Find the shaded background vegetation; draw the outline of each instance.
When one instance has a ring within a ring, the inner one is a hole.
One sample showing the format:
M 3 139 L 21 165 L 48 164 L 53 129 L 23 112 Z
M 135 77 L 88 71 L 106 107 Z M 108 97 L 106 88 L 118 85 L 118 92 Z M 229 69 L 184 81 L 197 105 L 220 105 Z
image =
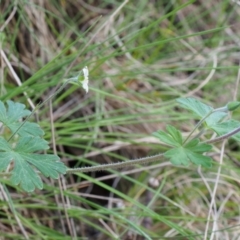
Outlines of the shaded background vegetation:
M 75 1 L 65 0 L 58 1 L 30 0 L 9 1 L 0 1 L 1 16 L 1 100 L 5 101 L 9 99 L 23 103 L 32 109 L 54 92 L 64 78 L 75 76 L 84 66 L 88 66 L 90 73 L 90 92 L 87 94 L 76 86 L 69 86 L 50 103 L 38 112 L 36 119 L 45 131 L 45 138 L 51 142 L 51 151 L 57 153 L 69 167 L 73 167 L 129 160 L 162 152 L 167 149 L 151 136 L 152 132 L 165 128 L 166 124 L 172 124 L 178 128 L 186 135 L 193 127 L 196 122 L 191 114 L 179 109 L 174 99 L 188 96 L 195 97 L 215 107 L 219 107 L 239 96 L 238 87 L 240 52 L 240 7 L 238 3 L 230 0 L 196 1 L 184 1 L 132 0 L 126 1 L 104 0 Z M 212 170 L 198 169 L 192 165 L 187 168 L 175 167 L 163 159 L 151 165 L 113 171 L 106 171 L 89 174 L 68 174 L 53 182 L 45 178 L 45 190 L 27 194 L 11 184 L 7 179 L 1 177 L 0 196 L 0 239 L 239 239 L 239 205 L 240 199 L 239 176 L 239 142 L 229 141 L 225 145 L 223 166 L 218 174 L 221 143 L 215 146 L 212 156 L 216 163 Z M 233 116 L 239 120 L 239 112 L 235 112 Z M 213 198 L 213 188 L 216 188 L 216 194 Z

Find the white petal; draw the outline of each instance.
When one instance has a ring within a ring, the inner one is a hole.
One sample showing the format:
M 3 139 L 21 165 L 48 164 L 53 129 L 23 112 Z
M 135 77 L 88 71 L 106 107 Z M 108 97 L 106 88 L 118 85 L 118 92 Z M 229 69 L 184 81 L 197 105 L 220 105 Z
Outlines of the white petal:
M 87 66 L 85 66 L 82 71 L 83 71 L 84 79 L 81 83 L 82 83 L 82 86 L 85 91 L 88 92 L 88 88 L 89 90 L 88 85 L 88 81 L 89 83 L 88 78 L 89 74 Z
M 87 93 L 88 91 L 88 80 L 86 79 L 80 83 L 82 83 L 83 90 L 84 89 Z
M 89 67 L 85 66 L 82 71 L 83 71 L 84 78 L 88 80 L 89 73 L 88 68 Z

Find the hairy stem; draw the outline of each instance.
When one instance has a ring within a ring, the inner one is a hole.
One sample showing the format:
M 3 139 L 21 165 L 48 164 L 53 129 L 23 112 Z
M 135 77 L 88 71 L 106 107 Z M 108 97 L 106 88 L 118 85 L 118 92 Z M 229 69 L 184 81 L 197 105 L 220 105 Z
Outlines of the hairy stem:
M 137 164 L 145 164 L 153 162 L 158 160 L 163 157 L 164 153 L 160 153 L 162 154 L 155 155 L 133 160 L 131 160 L 124 162 L 120 162 L 108 164 L 104 164 L 95 166 L 79 168 L 69 169 L 68 168 L 67 173 L 82 172 L 88 172 L 101 171 L 109 169 L 115 169 L 122 168 Z M 240 127 L 239 127 L 234 130 L 226 134 L 219 137 L 215 138 L 211 140 L 208 140 L 203 143 L 206 143 L 211 144 L 216 142 L 221 141 L 230 137 L 234 135 L 239 132 L 240 132 Z
M 234 135 L 239 132 L 240 132 L 240 127 L 237 128 L 232 131 L 228 133 L 213 139 L 205 141 L 205 143 L 210 144 L 220 141 L 221 141 L 230 137 Z
M 95 166 L 79 168 L 69 169 L 68 168 L 67 173 L 82 172 L 87 172 L 102 171 L 108 169 L 115 169 L 122 168 L 137 164 L 145 164 L 153 162 L 158 160 L 163 157 L 163 153 L 152 156 L 150 156 L 142 158 L 126 161 L 124 162 L 120 162 L 108 164 L 103 164 Z

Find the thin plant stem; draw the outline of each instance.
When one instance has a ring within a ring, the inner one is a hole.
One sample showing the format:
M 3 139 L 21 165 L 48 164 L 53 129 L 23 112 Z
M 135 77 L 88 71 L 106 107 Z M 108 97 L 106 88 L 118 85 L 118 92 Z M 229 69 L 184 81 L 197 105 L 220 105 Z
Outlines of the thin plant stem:
M 126 161 L 124 162 L 120 162 L 108 164 L 103 164 L 95 166 L 79 168 L 69 169 L 68 168 L 67 173 L 82 172 L 87 172 L 102 171 L 108 169 L 115 169 L 122 168 L 137 164 L 145 164 L 153 162 L 158 160 L 163 157 L 163 153 L 152 156 L 150 156 L 142 158 Z
M 184 145 L 186 144 L 188 140 L 196 130 L 197 129 L 201 126 L 204 121 L 213 113 L 216 112 L 220 112 L 227 111 L 227 108 L 226 107 L 222 107 L 222 108 L 213 109 L 207 113 L 207 115 L 202 118 L 196 125 L 194 128 L 187 137 L 184 141 L 183 144 Z
M 209 113 L 198 122 L 194 128 L 190 133 L 185 140 L 184 139 L 183 145 L 187 143 L 188 140 L 196 130 L 197 129 L 199 128 L 206 119 L 208 117 L 214 112 L 214 109 L 212 109 Z
M 159 154 L 138 159 L 131 160 L 124 162 L 120 162 L 108 164 L 104 164 L 95 166 L 79 168 L 69 169 L 68 168 L 67 173 L 82 172 L 87 172 L 102 171 L 108 169 L 115 169 L 122 168 L 133 165 L 138 164 L 144 164 L 153 162 L 158 160 L 163 157 L 164 153 Z M 239 127 L 234 130 L 226 134 L 219 137 L 215 138 L 214 139 L 205 141 L 204 143 L 208 143 L 208 144 L 216 142 L 221 141 L 230 137 L 239 132 L 240 132 L 240 127 Z M 194 129 L 190 133 L 185 141 L 186 142 L 195 130 L 202 124 L 204 120 L 214 112 L 218 111 L 222 111 L 226 109 L 224 108 L 219 108 L 209 112 L 205 117 L 201 119 Z
M 240 132 L 240 127 L 237 128 L 230 132 L 226 134 L 225 134 L 213 139 L 205 141 L 204 143 L 210 144 L 221 141 L 230 137 L 234 135 L 239 132 Z

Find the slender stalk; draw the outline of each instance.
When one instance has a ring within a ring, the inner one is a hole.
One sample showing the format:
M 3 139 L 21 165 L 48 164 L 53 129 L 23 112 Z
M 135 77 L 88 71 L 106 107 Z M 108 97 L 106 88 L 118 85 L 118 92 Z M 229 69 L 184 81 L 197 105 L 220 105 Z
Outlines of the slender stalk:
M 221 141 L 230 137 L 234 135 L 239 132 L 240 132 L 240 127 L 237 128 L 232 131 L 228 133 L 213 139 L 205 141 L 204 143 L 211 144 L 216 142 Z
M 213 109 L 207 113 L 207 115 L 202 118 L 197 124 L 187 137 L 184 141 L 183 144 L 183 145 L 187 143 L 188 140 L 196 130 L 198 128 L 202 125 L 202 124 L 212 113 L 217 112 L 222 112 L 227 111 L 229 110 L 225 107 L 220 107 L 222 108 Z
M 138 164 L 145 164 L 153 162 L 158 160 L 163 157 L 163 153 L 152 156 L 150 156 L 142 158 L 131 160 L 123 162 L 120 162 L 108 164 L 103 164 L 95 166 L 79 168 L 69 169 L 68 168 L 67 173 L 82 172 L 87 172 L 102 171 L 108 169 L 115 169 L 122 168 L 133 165 Z
M 208 117 L 214 112 L 216 111 L 213 109 L 209 112 L 209 113 L 198 122 L 194 128 L 190 133 L 185 140 L 184 139 L 183 146 L 186 142 L 187 143 L 188 140 L 196 130 L 197 129 L 199 128 L 206 119 Z
M 160 153 L 162 154 L 155 155 L 133 160 L 131 160 L 124 162 L 120 162 L 109 164 L 104 164 L 95 166 L 79 168 L 69 169 L 68 168 L 67 173 L 82 172 L 87 172 L 102 171 L 108 169 L 114 169 L 121 168 L 137 164 L 144 164 L 153 162 L 158 160 L 163 157 L 164 153 Z M 240 132 L 240 126 L 232 131 L 226 134 L 211 140 L 208 140 L 204 142 L 210 144 L 216 142 L 221 141 L 230 137 L 234 135 L 239 132 Z M 199 122 L 194 129 L 189 135 L 187 139 L 184 141 L 186 142 L 195 130 L 201 125 L 204 120 L 214 112 L 222 110 L 224 110 L 224 108 L 220 108 L 211 111 L 202 119 Z

